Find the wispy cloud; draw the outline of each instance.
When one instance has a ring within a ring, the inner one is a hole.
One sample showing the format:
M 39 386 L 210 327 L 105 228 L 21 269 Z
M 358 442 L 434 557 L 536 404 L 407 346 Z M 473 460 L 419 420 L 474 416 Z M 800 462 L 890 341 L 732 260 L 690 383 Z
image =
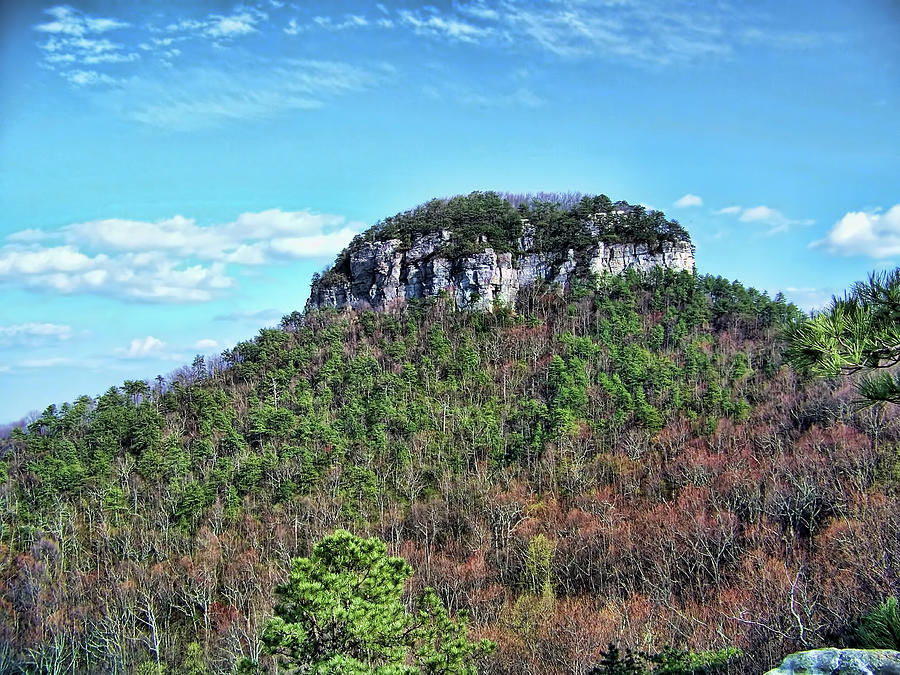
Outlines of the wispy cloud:
M 119 357 L 127 359 L 157 359 L 180 360 L 180 355 L 172 354 L 167 352 L 167 345 L 164 341 L 153 336 L 149 335 L 145 337 L 132 339 L 127 347 L 122 348 L 118 348 L 114 351 Z
M 879 259 L 900 255 L 900 204 L 896 204 L 884 213 L 879 209 L 867 211 L 848 212 L 835 224 L 824 238 L 809 244 L 814 248 L 820 248 L 833 255 L 850 256 L 862 256 Z
M 527 87 L 520 87 L 514 90 L 502 91 L 491 91 L 473 88 L 459 84 L 446 83 L 441 85 L 428 85 L 422 88 L 422 93 L 430 99 L 442 101 L 452 101 L 463 105 L 484 108 L 536 108 L 546 104 L 545 99 Z
M 227 15 L 212 13 L 201 19 L 188 18 L 175 21 L 167 25 L 164 30 L 169 33 L 186 33 L 206 38 L 221 39 L 233 38 L 258 32 L 260 27 L 268 20 L 268 14 L 260 9 L 244 6 L 236 7 L 232 13 Z
M 786 231 L 795 226 L 808 226 L 814 223 L 814 219 L 805 219 L 789 218 L 777 209 L 764 205 L 745 207 L 733 205 L 713 211 L 715 215 L 737 216 L 739 222 L 768 226 L 767 234 L 771 235 Z
M 371 22 L 362 15 L 348 14 L 342 20 L 336 21 L 329 17 L 325 16 L 318 16 L 314 17 L 313 22 L 319 27 L 328 30 L 333 30 L 338 31 L 369 26 Z
M 401 8 L 391 9 L 380 3 L 375 7 L 384 15 L 375 21 L 367 20 L 365 25 L 406 28 L 419 35 L 459 43 L 475 43 L 508 49 L 539 49 L 565 59 L 596 59 L 622 61 L 633 64 L 659 66 L 733 57 L 741 49 L 806 49 L 834 43 L 834 37 L 813 32 L 777 29 L 766 24 L 764 19 L 731 5 L 719 3 L 700 6 L 688 0 L 665 2 L 658 0 L 625 1 L 583 0 L 568 3 L 556 2 L 533 3 L 522 0 L 473 0 L 454 3 L 452 8 L 439 8 L 431 5 L 418 9 Z M 316 17 L 320 28 L 355 27 L 345 20 Z M 293 20 L 284 31 L 291 33 L 314 28 L 314 23 L 302 28 Z
M 500 13 L 497 8 L 492 7 L 482 0 L 476 0 L 468 3 L 459 3 L 456 7 L 461 14 L 484 20 L 496 20 L 500 18 Z
M 16 324 L 0 325 L 0 345 L 20 345 L 33 346 L 50 342 L 57 342 L 71 339 L 73 332 L 71 326 L 63 324 L 31 322 Z
M 703 205 L 703 201 L 700 196 L 688 193 L 683 196 L 674 202 L 674 206 L 680 208 L 697 207 Z
M 397 12 L 400 23 L 409 27 L 419 34 L 441 37 L 462 42 L 477 42 L 486 38 L 494 33 L 494 29 L 490 27 L 477 25 L 452 14 L 441 14 L 436 9 L 430 8 L 425 10 L 417 11 L 402 9 Z
M 132 24 L 117 17 L 95 16 L 61 4 L 46 10 L 49 20 L 34 26 L 42 54 L 42 66 L 56 71 L 74 87 L 93 94 L 98 102 L 148 125 L 184 132 L 233 120 L 261 119 L 328 104 L 331 96 L 385 84 L 385 71 L 370 64 L 354 65 L 324 59 L 265 59 L 262 45 L 273 35 L 366 30 L 377 39 L 393 40 L 397 30 L 457 47 L 477 46 L 506 53 L 541 52 L 561 60 L 589 59 L 649 68 L 731 58 L 746 49 L 808 49 L 828 44 L 831 37 L 768 26 L 764 17 L 743 10 L 737 5 L 714 3 L 700 7 L 688 0 L 578 0 L 571 3 L 553 2 L 536 3 L 522 0 L 461 0 L 449 6 L 426 5 L 416 8 L 379 3 L 367 11 L 319 15 L 305 19 L 297 5 L 279 0 L 237 5 L 230 11 L 197 11 L 192 5 L 172 5 L 173 11 L 157 13 L 151 24 Z M 540 105 L 544 101 L 530 89 L 520 89 L 512 95 L 519 106 Z M 495 105 L 498 97 L 472 91 L 469 96 L 458 96 L 460 103 Z M 300 57 L 305 42 L 298 40 L 285 42 L 284 54 Z M 232 50 L 235 58 L 222 60 L 223 50 Z M 391 31 L 391 36 L 377 37 L 379 31 Z
M 292 111 L 318 108 L 337 96 L 364 91 L 383 81 L 389 74 L 389 69 L 377 66 L 366 70 L 342 62 L 311 60 L 285 59 L 274 63 L 262 62 L 241 68 L 217 67 L 195 67 L 182 71 L 178 79 L 131 82 L 109 95 L 112 102 L 134 120 L 152 126 L 181 131 L 187 131 L 236 120 L 271 118 Z
M 200 226 L 192 219 L 179 216 L 152 222 L 123 219 L 110 219 L 77 223 L 50 231 L 32 229 L 10 235 L 0 250 L 0 284 L 20 286 L 31 290 L 58 293 L 85 293 L 150 302 L 204 302 L 221 295 L 234 285 L 233 270 L 245 267 L 302 259 L 330 257 L 348 243 L 363 226 L 334 215 L 272 209 L 261 212 L 244 213 L 232 222 L 216 225 Z
M 138 60 L 140 56 L 137 52 L 123 51 L 123 45 L 98 35 L 127 28 L 131 25 L 118 19 L 92 16 L 68 6 L 55 6 L 44 11 L 55 20 L 33 26 L 35 31 L 48 37 L 37 45 L 43 54 L 42 64 L 49 69 L 60 69 L 63 76 L 77 86 L 101 83 L 113 83 L 113 78 L 101 73 L 82 70 L 70 71 L 66 68 L 82 65 L 125 63 Z
M 121 28 L 128 27 L 128 23 L 113 18 L 95 17 L 68 6 L 62 5 L 45 9 L 44 13 L 52 17 L 52 21 L 36 25 L 35 30 L 42 33 L 79 37 L 93 33 L 100 33 Z
M 75 365 L 78 361 L 70 357 L 49 357 L 45 358 L 36 358 L 26 359 L 17 364 L 19 368 L 30 369 L 35 369 L 52 368 L 69 365 Z
M 73 70 L 64 72 L 64 77 L 73 84 L 80 86 L 107 85 L 115 85 L 120 83 L 120 81 L 104 73 L 100 73 L 94 70 Z
M 740 214 L 739 221 L 747 223 L 759 223 L 770 227 L 769 233 L 773 234 L 787 230 L 791 226 L 798 225 L 805 226 L 813 224 L 815 220 L 809 219 L 793 219 L 786 216 L 778 210 L 764 205 L 754 207 L 746 208 Z
M 774 31 L 751 27 L 739 32 L 738 36 L 740 40 L 746 43 L 791 50 L 815 48 L 834 44 L 843 41 L 839 35 L 789 30 L 785 31 Z
M 212 37 L 219 38 L 228 38 L 255 32 L 257 32 L 256 24 L 267 17 L 265 14 L 260 12 L 243 12 L 229 16 L 214 15 L 211 19 L 210 23 L 206 30 L 206 34 Z

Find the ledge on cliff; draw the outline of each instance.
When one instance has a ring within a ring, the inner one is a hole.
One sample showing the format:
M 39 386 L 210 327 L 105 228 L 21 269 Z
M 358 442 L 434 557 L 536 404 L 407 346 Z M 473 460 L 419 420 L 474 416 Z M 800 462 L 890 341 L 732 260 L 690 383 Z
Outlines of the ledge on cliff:
M 414 209 L 385 219 L 355 238 L 325 274 L 314 277 L 307 309 L 364 304 L 381 307 L 395 300 L 431 297 L 447 291 L 459 307 L 491 309 L 496 301 L 514 305 L 519 289 L 544 282 L 565 287 L 577 278 L 606 273 L 618 274 L 629 268 L 646 271 L 655 267 L 693 271 L 694 257 L 689 235 L 676 221 L 666 219 L 663 213 L 598 196 L 564 195 L 502 195 L 492 192 L 475 192 L 467 196 L 432 200 Z

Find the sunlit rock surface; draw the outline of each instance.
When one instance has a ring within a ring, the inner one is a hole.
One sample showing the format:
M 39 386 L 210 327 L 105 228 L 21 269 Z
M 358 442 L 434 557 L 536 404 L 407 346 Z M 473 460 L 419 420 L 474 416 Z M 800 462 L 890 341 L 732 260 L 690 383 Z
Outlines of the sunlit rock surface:
M 581 274 L 620 274 L 631 268 L 646 273 L 656 266 L 677 271 L 693 271 L 695 263 L 692 246 L 687 242 L 663 242 L 652 251 L 646 244 L 605 244 L 598 240 L 586 250 L 528 251 L 533 241 L 527 227 L 520 243 L 520 251 L 498 253 L 486 243 L 483 250 L 449 258 L 442 252 L 451 235 L 447 230 L 416 237 L 405 251 L 399 239 L 367 242 L 350 252 L 349 279 L 335 278 L 314 280 L 306 310 L 366 305 L 381 308 L 401 299 L 434 297 L 444 290 L 460 308 L 491 309 L 498 302 L 513 306 L 520 289 L 539 283 L 565 288 Z

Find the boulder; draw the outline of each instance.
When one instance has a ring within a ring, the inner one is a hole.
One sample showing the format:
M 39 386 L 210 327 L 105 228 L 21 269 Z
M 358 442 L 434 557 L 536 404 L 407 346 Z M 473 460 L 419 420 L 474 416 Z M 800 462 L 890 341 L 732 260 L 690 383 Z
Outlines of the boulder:
M 900 675 L 900 652 L 889 650 L 872 650 L 825 648 L 795 653 L 787 656 L 779 666 L 769 671 L 764 675 Z

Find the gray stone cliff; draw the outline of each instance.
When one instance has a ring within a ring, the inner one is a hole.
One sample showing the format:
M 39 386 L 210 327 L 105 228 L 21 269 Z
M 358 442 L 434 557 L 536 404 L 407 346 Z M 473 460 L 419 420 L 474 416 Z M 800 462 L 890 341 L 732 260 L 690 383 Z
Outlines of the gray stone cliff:
M 598 239 L 587 251 L 533 252 L 531 239 L 526 222 L 525 235 L 519 240 L 519 252 L 498 253 L 486 243 L 482 251 L 449 258 L 442 250 L 452 235 L 446 230 L 416 237 L 405 251 L 399 239 L 365 242 L 349 253 L 349 278 L 334 276 L 314 280 L 306 310 L 368 305 L 380 309 L 400 300 L 433 297 L 443 291 L 453 298 L 457 307 L 486 310 L 492 309 L 496 300 L 513 307 L 520 289 L 541 282 L 565 288 L 581 272 L 619 274 L 630 268 L 645 272 L 657 266 L 678 271 L 694 269 L 693 247 L 687 242 L 663 242 L 657 250 L 650 250 L 646 244 L 605 244 Z

